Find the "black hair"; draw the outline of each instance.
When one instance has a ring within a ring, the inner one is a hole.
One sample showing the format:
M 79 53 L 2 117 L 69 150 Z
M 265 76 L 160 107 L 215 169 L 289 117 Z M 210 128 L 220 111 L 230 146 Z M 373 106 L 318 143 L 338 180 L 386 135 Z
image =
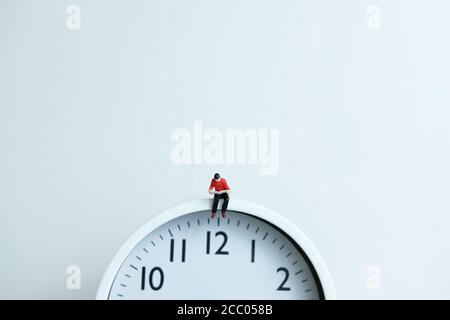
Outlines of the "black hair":
M 220 178 L 220 174 L 219 173 L 215 173 L 214 175 L 214 179 L 219 179 Z

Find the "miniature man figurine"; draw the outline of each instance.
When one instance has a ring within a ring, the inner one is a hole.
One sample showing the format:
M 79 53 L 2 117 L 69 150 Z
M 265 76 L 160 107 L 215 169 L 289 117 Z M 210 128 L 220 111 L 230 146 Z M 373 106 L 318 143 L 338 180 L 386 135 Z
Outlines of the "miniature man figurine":
M 213 220 L 216 216 L 219 200 L 223 198 L 222 213 L 222 217 L 225 218 L 226 216 L 226 212 L 229 200 L 229 194 L 231 190 L 228 185 L 226 179 L 220 177 L 220 173 L 215 173 L 210 185 L 209 192 L 210 194 L 214 194 L 214 198 L 212 212 L 211 217 Z

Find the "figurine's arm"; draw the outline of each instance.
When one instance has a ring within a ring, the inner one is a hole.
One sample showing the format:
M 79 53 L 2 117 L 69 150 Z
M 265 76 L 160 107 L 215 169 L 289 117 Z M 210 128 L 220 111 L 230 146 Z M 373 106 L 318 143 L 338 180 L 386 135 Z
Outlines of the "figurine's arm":
M 225 185 L 225 189 L 217 193 L 220 194 L 226 193 L 230 194 L 231 192 L 231 190 L 226 180 L 224 179 L 223 178 Z
M 215 191 L 214 183 L 214 180 L 211 180 L 211 182 L 208 192 L 211 194 L 217 193 Z

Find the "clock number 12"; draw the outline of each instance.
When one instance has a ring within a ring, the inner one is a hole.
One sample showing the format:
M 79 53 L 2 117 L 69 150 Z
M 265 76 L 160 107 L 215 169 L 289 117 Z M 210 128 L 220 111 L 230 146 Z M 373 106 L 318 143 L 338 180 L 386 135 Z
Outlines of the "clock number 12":
M 217 251 L 216 250 L 215 254 L 220 255 L 227 255 L 230 253 L 227 251 L 223 251 L 224 248 L 228 240 L 228 237 L 226 233 L 222 231 L 219 231 L 215 233 L 215 237 L 222 236 L 223 240 L 222 244 L 221 245 Z M 211 232 L 209 231 L 207 231 L 206 250 L 206 254 L 210 254 L 211 240 Z

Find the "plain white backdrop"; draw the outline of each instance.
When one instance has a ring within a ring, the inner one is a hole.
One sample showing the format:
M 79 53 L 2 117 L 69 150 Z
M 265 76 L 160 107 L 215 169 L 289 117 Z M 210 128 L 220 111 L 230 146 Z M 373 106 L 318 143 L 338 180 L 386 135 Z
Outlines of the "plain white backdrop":
M 296 224 L 312 241 L 328 265 L 340 298 L 450 298 L 450 200 L 450 19 L 450 3 L 445 0 L 341 0 L 265 0 L 119 1 L 93 0 L 50 1 L 0 0 L 0 298 L 93 299 L 105 269 L 117 249 L 140 225 L 158 213 L 183 202 L 206 197 L 212 173 L 219 171 L 228 180 L 234 196 L 272 208 Z M 256 165 L 175 165 L 171 160 L 171 133 L 178 128 L 191 128 L 197 119 L 210 128 L 280 129 L 280 166 L 277 175 L 262 176 Z M 68 290 L 66 269 L 70 264 L 81 267 L 81 290 Z M 68 6 L 77 5 L 81 10 L 81 30 L 67 29 Z M 380 30 L 369 29 L 367 8 L 375 4 L 380 10 Z M 379 290 L 372 290 L 369 270 L 381 270 Z

